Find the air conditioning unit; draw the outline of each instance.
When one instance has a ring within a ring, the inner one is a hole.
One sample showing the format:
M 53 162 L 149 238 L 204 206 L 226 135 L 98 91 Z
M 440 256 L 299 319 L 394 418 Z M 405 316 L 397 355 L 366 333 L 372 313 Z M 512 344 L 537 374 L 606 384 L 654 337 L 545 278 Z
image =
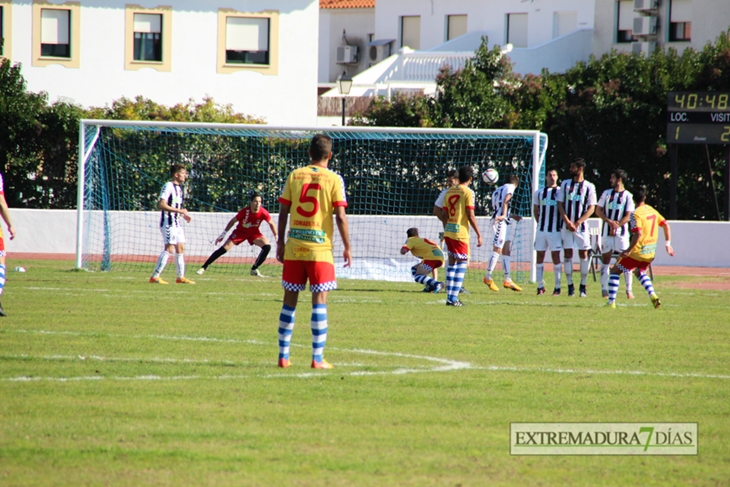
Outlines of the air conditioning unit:
M 658 18 L 654 16 L 643 16 L 641 17 L 635 17 L 633 20 L 633 27 L 632 34 L 638 36 L 642 36 L 655 35 L 657 32 Z
M 391 55 L 391 43 L 386 44 L 374 45 L 369 46 L 369 60 L 371 64 L 377 63 L 383 60 Z
M 349 64 L 358 62 L 358 46 L 338 46 L 337 49 L 337 64 Z
M 634 0 L 634 11 L 652 10 L 658 8 L 658 0 Z
M 656 49 L 657 43 L 655 42 L 632 42 L 631 46 L 632 48 L 632 52 L 638 54 L 643 54 L 649 56 Z

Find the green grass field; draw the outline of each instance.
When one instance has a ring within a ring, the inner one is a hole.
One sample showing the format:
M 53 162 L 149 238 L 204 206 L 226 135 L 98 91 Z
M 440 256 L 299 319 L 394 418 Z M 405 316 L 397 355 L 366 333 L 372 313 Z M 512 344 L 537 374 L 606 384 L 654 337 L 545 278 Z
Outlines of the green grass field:
M 664 305 L 655 311 L 638 283 L 633 284 L 637 300 L 628 302 L 620 292 L 618 310 L 604 309 L 599 286 L 590 279 L 588 299 L 534 295 L 532 284 L 522 293 L 492 293 L 472 282 L 463 308 L 444 307 L 444 295 L 423 294 L 419 285 L 340 280 L 340 289 L 330 294 L 327 359 L 337 367 L 331 371 L 310 370 L 309 292 L 302 293 L 292 345 L 292 368 L 276 368 L 278 315 L 282 296 L 279 279 L 210 273 L 198 278 L 196 286 L 154 286 L 147 283 L 149 271 L 100 273 L 73 272 L 71 262 L 13 261 L 8 264 L 26 266 L 28 273 L 10 272 L 2 303 L 9 316 L 0 320 L 0 485 L 295 485 L 462 485 L 730 485 L 730 292 L 680 289 L 673 283 L 703 278 L 656 277 L 655 284 Z M 698 456 L 509 456 L 510 422 L 698 422 Z

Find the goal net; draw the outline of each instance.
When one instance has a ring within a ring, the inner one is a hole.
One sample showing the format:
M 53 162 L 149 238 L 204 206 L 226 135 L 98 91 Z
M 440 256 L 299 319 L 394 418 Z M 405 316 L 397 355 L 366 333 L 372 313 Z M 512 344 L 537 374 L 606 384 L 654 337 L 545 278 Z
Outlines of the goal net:
M 218 247 L 213 243 L 237 211 L 248 205 L 251 193 L 259 192 L 276 225 L 279 196 L 290 171 L 307 164 L 309 143 L 314 133 L 326 133 L 334 140 L 331 168 L 344 178 L 348 200 L 348 214 L 354 261 L 353 266 L 344 269 L 340 260 L 343 246 L 336 235 L 334 252 L 338 278 L 411 281 L 410 268 L 417 261 L 412 255 L 401 256 L 399 251 L 405 241 L 407 228 L 418 227 L 420 236 L 437 241 L 443 225 L 433 216 L 434 201 L 445 186 L 448 170 L 471 164 L 475 173 L 476 215 L 485 243 L 478 249 L 474 235 L 467 282 L 480 280 L 492 249 L 491 194 L 511 173 L 519 176 L 521 182 L 513 197 L 512 213 L 527 217 L 531 215 L 532 194 L 543 180 L 547 135 L 534 131 L 368 128 L 361 127 L 325 128 L 292 128 L 257 125 L 143 122 L 83 120 L 80 126 L 77 267 L 91 270 L 146 269 L 151 273 L 162 246 L 157 205 L 162 186 L 169 180 L 169 165 L 181 162 L 190 174 L 184 186 L 185 206 L 193 218 L 185 227 L 185 259 L 188 270 L 193 271 Z M 512 226 L 512 279 L 524 282 L 534 277 L 532 242 L 535 224 L 528 218 Z M 247 273 L 260 248 L 244 243 L 225 254 L 208 269 L 213 273 Z M 281 271 L 272 254 L 260 270 L 264 275 L 281 276 Z M 500 172 L 497 185 L 486 185 L 480 176 L 489 167 Z M 276 247 L 268 225 L 262 224 L 261 232 Z

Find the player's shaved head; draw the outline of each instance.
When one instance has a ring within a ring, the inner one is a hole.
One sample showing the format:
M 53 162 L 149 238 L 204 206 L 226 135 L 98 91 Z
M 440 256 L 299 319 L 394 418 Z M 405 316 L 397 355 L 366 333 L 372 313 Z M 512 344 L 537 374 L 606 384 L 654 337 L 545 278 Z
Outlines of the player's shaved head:
M 633 194 L 633 200 L 636 205 L 638 205 L 645 202 L 647 195 L 647 189 L 645 185 L 640 185 Z
M 473 177 L 474 172 L 472 167 L 470 166 L 463 166 L 459 168 L 459 182 L 463 184 L 464 183 L 466 183 L 472 179 Z
M 419 236 L 417 228 L 414 227 L 407 230 L 407 235 L 409 238 L 413 237 L 417 237 Z
M 173 176 L 178 173 L 182 171 L 186 171 L 186 167 L 181 164 L 177 163 L 170 166 L 170 175 Z
M 311 140 L 309 152 L 312 161 L 317 162 L 328 160 L 332 151 L 332 139 L 328 136 L 324 134 L 316 134 Z
M 516 186 L 519 185 L 519 181 L 520 181 L 518 176 L 514 174 L 510 174 L 507 179 L 508 183 L 512 184 Z

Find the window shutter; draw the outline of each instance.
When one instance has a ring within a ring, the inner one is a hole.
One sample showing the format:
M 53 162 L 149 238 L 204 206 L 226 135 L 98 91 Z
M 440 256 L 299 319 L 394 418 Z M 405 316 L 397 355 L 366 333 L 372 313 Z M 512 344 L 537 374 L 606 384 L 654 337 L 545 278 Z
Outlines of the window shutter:
M 70 11 L 61 9 L 41 9 L 41 44 L 69 44 L 69 25 Z
M 228 17 L 226 20 L 226 49 L 236 51 L 269 51 L 269 20 L 265 18 Z
M 138 14 L 134 13 L 134 32 L 145 33 L 161 33 L 161 26 L 162 14 Z

